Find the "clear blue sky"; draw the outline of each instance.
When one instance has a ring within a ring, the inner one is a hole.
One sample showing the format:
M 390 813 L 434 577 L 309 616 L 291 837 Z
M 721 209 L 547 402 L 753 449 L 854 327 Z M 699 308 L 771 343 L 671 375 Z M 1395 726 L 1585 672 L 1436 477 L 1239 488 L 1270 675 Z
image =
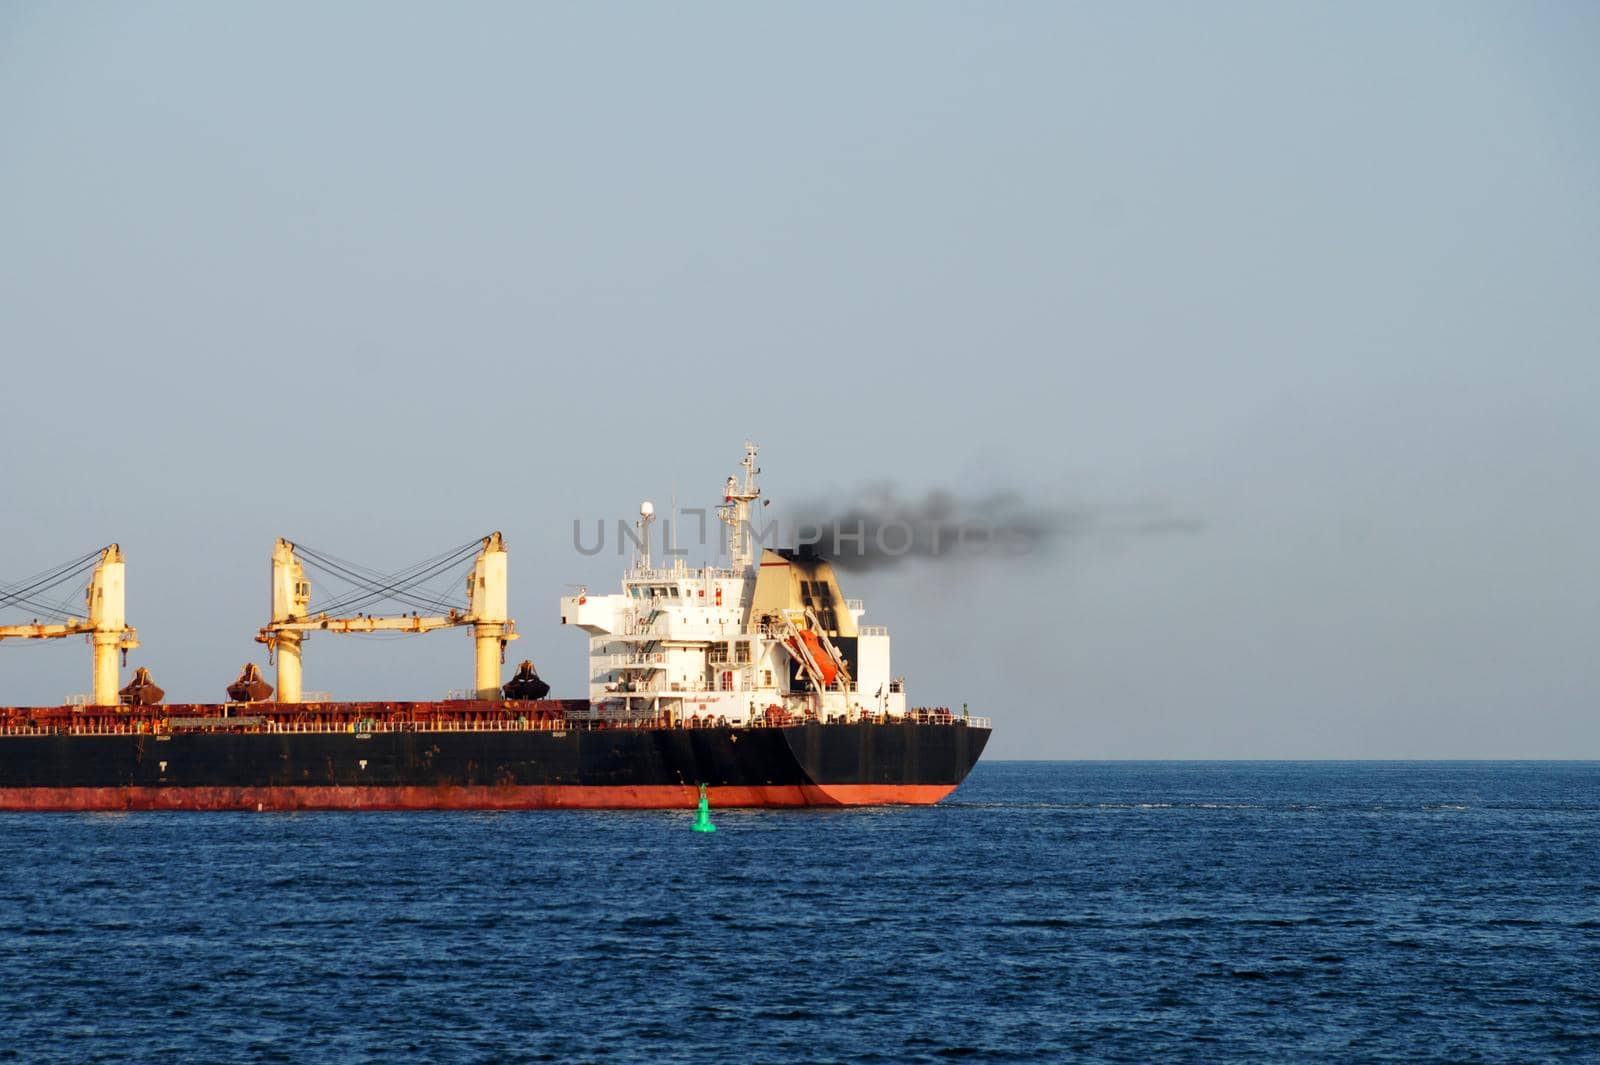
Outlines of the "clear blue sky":
M 891 481 L 907 493 L 1017 491 L 1041 507 L 1158 506 L 1205 523 L 1195 534 L 1079 538 L 1022 560 L 910 565 L 854 579 L 921 703 L 973 704 L 998 718 L 994 755 L 1074 757 L 1600 756 L 1600 351 L 1599 8 L 1587 3 L 1468 4 L 99 4 L 10 2 L 0 8 L 0 386 L 8 428 L 0 489 L 0 578 L 16 578 L 115 539 L 127 551 L 140 663 L 177 699 L 214 699 L 257 647 L 274 536 L 395 568 L 498 527 L 509 540 L 520 644 L 564 694 L 582 691 L 584 638 L 555 624 L 563 584 L 614 582 L 618 559 L 573 551 L 572 519 L 628 515 L 642 497 L 712 503 L 746 436 L 762 442 L 765 486 L 781 505 Z M 306 648 L 306 685 L 344 696 L 434 697 L 470 678 L 470 639 L 451 632 L 395 643 L 319 638 Z M 0 643 L 0 702 L 52 702 L 87 686 L 87 648 Z

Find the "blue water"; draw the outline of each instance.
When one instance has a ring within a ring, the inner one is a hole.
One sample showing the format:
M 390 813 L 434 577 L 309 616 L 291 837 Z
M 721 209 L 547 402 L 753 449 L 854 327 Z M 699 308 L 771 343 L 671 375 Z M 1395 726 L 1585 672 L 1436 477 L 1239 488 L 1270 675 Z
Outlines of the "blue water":
M 0 815 L 0 1057 L 18 1060 L 263 1062 L 592 1060 L 625 1062 L 1367 1060 L 1516 1061 L 1600 1059 L 1600 764 L 983 763 L 953 799 L 936 808 L 835 811 L 714 811 L 720 831 L 700 836 L 684 813 Z

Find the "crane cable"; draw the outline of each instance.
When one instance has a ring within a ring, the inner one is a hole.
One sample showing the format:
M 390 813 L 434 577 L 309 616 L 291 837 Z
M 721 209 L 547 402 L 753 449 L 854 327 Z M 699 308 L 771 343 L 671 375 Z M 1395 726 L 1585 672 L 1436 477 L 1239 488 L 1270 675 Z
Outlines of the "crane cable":
M 61 622 L 72 618 L 70 598 L 58 601 L 39 597 L 91 571 L 106 549 L 100 548 L 72 561 L 54 566 L 9 585 L 0 585 L 0 608 L 11 607 L 30 608 L 38 614 Z
M 390 600 L 430 610 L 448 611 L 463 608 L 463 604 L 444 598 L 441 593 L 422 587 L 443 573 L 461 564 L 467 556 L 468 550 L 458 550 L 412 566 L 393 575 L 386 575 L 313 551 L 308 558 L 314 568 L 356 586 L 318 609 L 325 613 L 345 612 L 375 602 Z
M 354 587 L 318 606 L 318 612 L 328 614 L 345 613 L 376 602 L 393 601 L 418 608 L 443 613 L 454 611 L 465 614 L 466 603 L 445 598 L 445 593 L 424 587 L 446 573 L 451 573 L 474 556 L 482 541 L 477 538 L 463 545 L 406 567 L 391 575 L 295 543 L 296 554 L 314 570 Z

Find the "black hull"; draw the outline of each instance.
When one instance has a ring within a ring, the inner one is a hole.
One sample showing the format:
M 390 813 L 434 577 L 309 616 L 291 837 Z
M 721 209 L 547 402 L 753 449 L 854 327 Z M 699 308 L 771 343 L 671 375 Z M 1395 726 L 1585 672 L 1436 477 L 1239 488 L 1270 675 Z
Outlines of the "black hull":
M 143 809 L 674 807 L 693 805 L 701 783 L 710 787 L 713 801 L 722 806 L 829 805 L 937 802 L 962 782 L 986 745 L 990 730 L 959 724 L 808 724 L 783 727 L 724 729 L 471 730 L 340 732 L 180 732 L 158 735 L 0 735 L 0 809 Z

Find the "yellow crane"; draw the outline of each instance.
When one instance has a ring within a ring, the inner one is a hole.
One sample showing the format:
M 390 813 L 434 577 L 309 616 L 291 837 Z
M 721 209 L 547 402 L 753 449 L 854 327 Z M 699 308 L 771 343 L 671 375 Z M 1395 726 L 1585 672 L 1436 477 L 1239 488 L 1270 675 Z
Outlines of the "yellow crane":
M 311 632 L 350 633 L 422 633 L 450 627 L 472 626 L 474 633 L 476 657 L 475 692 L 480 699 L 501 699 L 501 666 L 505 644 L 518 638 L 513 621 L 507 617 L 507 555 L 500 531 L 483 538 L 467 585 L 468 607 L 465 611 L 451 609 L 442 615 L 422 616 L 415 614 L 374 618 L 369 614 L 342 617 L 309 613 L 311 587 L 293 542 L 278 538 L 272 554 L 272 621 L 260 630 L 256 638 L 276 656 L 278 702 L 302 702 L 302 644 Z M 397 578 L 394 585 L 382 590 L 392 591 L 401 583 Z
M 113 543 L 100 551 L 87 587 L 85 605 L 87 618 L 68 617 L 60 623 L 35 623 L 24 625 L 0 626 L 0 639 L 49 639 L 80 635 L 88 636 L 93 647 L 93 703 L 97 706 L 119 705 L 119 655 L 139 646 L 136 630 L 125 623 L 125 561 L 118 545 Z

